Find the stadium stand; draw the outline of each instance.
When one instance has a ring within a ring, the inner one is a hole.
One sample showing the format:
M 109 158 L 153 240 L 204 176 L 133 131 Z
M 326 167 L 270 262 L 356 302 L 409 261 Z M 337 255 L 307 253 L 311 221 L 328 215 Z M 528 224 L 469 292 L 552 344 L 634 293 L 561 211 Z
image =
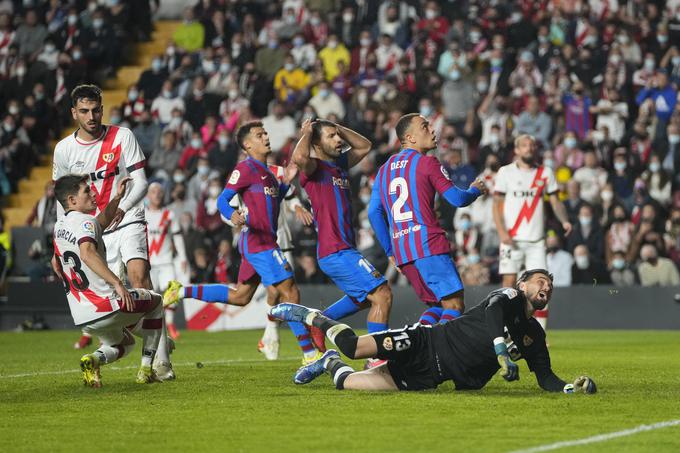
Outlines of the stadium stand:
M 680 115 L 676 106 L 680 79 L 680 8 L 676 2 L 526 1 L 344 1 L 338 11 L 330 1 L 229 2 L 206 0 L 184 10 L 183 22 L 157 23 L 153 41 L 137 45 L 137 53 L 112 48 L 110 61 L 91 48 L 93 68 L 86 67 L 87 80 L 99 80 L 106 88 L 107 121 L 132 127 L 148 158 L 147 174 L 167 187 L 168 201 L 181 220 L 195 281 L 232 281 L 237 270 L 236 231 L 217 221 L 210 181 L 223 181 L 240 157 L 232 135 L 241 122 L 260 117 L 271 134 L 277 164 L 286 164 L 303 118 L 320 116 L 346 124 L 373 140 L 374 152 L 351 174 L 359 249 L 383 271 L 388 264 L 370 229 L 365 210 L 376 169 L 398 145 L 393 126 L 402 113 L 418 110 L 435 124 L 440 139 L 437 154 L 455 183 L 464 188 L 479 174 L 491 185 L 498 167 L 512 161 L 512 138 L 523 132 L 537 136 L 543 164 L 553 168 L 576 230 L 567 238 L 550 214 L 550 255 L 561 283 L 588 283 L 593 271 L 620 284 L 679 284 L 680 243 Z M 19 70 L 22 57 L 36 59 L 29 68 L 59 80 L 59 61 L 68 59 L 74 73 L 76 45 L 67 51 L 69 7 L 50 8 L 47 1 L 41 4 L 38 27 L 22 8 L 0 16 L 0 28 L 17 42 L 1 49 L 6 123 L 11 123 L 10 87 L 23 87 Z M 491 220 L 490 198 L 456 211 L 442 204 L 439 214 L 466 285 L 497 282 L 498 238 Z M 50 178 L 48 141 L 59 135 L 49 127 L 69 117 L 55 104 L 51 111 L 55 121 L 43 120 L 31 129 L 30 113 L 22 116 L 23 128 L 48 132 L 42 142 L 30 140 L 32 152 L 9 167 L 4 156 L 5 175 L 0 173 L 0 190 L 16 193 L 5 199 L 5 226 L 22 224 Z M 292 223 L 299 283 L 324 281 L 314 259 L 314 230 Z M 119 1 L 104 9 L 78 11 L 78 24 L 96 36 L 94 17 L 105 17 L 104 28 L 119 38 L 126 31 L 119 7 L 130 9 L 131 2 Z M 26 38 L 26 27 L 37 27 L 44 39 L 38 44 Z M 662 266 L 664 281 L 647 278 Z M 404 283 L 398 274 L 387 270 L 392 282 Z M 50 41 L 56 45 L 56 61 L 48 51 Z

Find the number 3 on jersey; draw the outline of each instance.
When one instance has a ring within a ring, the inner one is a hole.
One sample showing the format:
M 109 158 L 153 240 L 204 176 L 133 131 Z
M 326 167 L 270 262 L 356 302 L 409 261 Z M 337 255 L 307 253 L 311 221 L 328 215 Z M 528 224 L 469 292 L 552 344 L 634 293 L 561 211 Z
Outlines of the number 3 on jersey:
M 392 211 L 392 217 L 395 222 L 405 222 L 413 220 L 413 212 L 409 210 L 404 211 L 403 209 L 409 197 L 409 192 L 407 182 L 404 177 L 397 177 L 390 182 L 389 190 L 389 194 L 393 195 L 397 194 L 397 187 L 399 193 L 397 199 L 393 204 L 391 209 Z
M 88 290 L 89 285 L 89 281 L 81 268 L 81 261 L 75 252 L 70 251 L 66 251 L 63 256 L 63 265 L 70 264 L 72 269 L 78 277 L 78 279 L 75 278 L 71 279 L 67 277 L 65 270 L 62 271 L 62 275 L 65 289 L 67 294 L 70 290 L 71 283 L 78 292 Z

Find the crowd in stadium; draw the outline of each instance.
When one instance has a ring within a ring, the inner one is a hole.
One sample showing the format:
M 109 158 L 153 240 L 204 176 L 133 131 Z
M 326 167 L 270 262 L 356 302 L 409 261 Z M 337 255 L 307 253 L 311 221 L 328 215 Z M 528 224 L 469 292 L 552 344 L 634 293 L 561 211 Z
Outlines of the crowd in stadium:
M 131 127 L 147 158 L 147 175 L 166 186 L 167 201 L 180 219 L 194 282 L 233 281 L 237 272 L 236 232 L 223 222 L 215 204 L 227 177 L 241 157 L 233 135 L 240 124 L 260 117 L 271 137 L 276 164 L 287 165 L 303 119 L 321 117 L 351 127 L 372 141 L 374 150 L 352 173 L 353 210 L 359 250 L 394 282 L 406 283 L 390 266 L 371 229 L 366 210 L 377 169 L 399 146 L 394 127 L 401 114 L 418 111 L 435 125 L 439 141 L 437 154 L 455 184 L 464 189 L 480 174 L 491 188 L 498 168 L 513 160 L 514 137 L 526 133 L 537 137 L 542 164 L 553 169 L 575 230 L 565 237 L 559 222 L 548 215 L 548 262 L 557 286 L 598 283 L 660 285 L 680 284 L 680 115 L 677 103 L 680 80 L 680 2 L 676 0 L 504 1 L 437 1 L 325 0 L 242 1 L 206 0 L 189 7 L 166 49 L 128 90 L 128 100 L 121 106 L 109 106 L 110 123 Z M 3 124 L 0 134 L 0 193 L 11 193 L 55 137 L 69 124 L 69 90 L 79 83 L 113 77 L 134 42 L 151 36 L 149 2 L 124 1 L 0 1 L 0 76 Z M 440 223 L 446 229 L 464 283 L 474 285 L 498 282 L 498 236 L 492 217 L 491 194 L 460 210 L 440 203 Z M 298 283 L 326 282 L 315 260 L 316 232 L 291 218 Z M 56 204 L 48 189 L 29 222 L 51 230 Z

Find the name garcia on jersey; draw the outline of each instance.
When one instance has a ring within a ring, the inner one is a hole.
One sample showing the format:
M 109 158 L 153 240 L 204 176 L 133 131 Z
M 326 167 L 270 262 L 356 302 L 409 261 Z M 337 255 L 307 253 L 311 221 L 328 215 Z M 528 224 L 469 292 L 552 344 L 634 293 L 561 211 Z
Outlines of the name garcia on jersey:
M 55 241 L 57 239 L 62 239 L 66 241 L 71 244 L 75 245 L 77 240 L 74 234 L 70 231 L 66 229 L 58 229 L 55 233 L 54 237 Z

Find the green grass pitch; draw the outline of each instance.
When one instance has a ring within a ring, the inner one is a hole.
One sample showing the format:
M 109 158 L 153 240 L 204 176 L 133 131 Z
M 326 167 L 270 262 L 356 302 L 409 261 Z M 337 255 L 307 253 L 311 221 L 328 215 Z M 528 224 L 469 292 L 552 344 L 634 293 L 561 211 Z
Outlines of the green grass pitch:
M 334 390 L 327 375 L 304 387 L 292 384 L 292 374 L 299 365 L 299 353 L 288 330 L 282 330 L 281 360 L 267 363 L 255 349 L 260 331 L 210 333 L 185 331 L 173 356 L 178 379 L 173 382 L 145 386 L 133 383 L 140 353 L 139 342 L 131 356 L 102 370 L 104 388 L 94 389 L 83 387 L 77 367 L 81 353 L 70 348 L 79 333 L 75 331 L 0 333 L 0 452 L 25 451 L 467 451 L 511 451 L 619 431 L 645 424 L 680 419 L 680 333 L 639 331 L 549 331 L 550 348 L 554 371 L 566 381 L 587 373 L 595 379 L 601 391 L 596 395 L 568 395 L 543 393 L 521 360 L 520 382 L 507 383 L 497 376 L 481 391 L 455 392 L 448 382 L 435 391 L 411 393 L 363 393 Z M 566 449 L 578 451 L 680 451 L 680 426 L 675 426 Z

